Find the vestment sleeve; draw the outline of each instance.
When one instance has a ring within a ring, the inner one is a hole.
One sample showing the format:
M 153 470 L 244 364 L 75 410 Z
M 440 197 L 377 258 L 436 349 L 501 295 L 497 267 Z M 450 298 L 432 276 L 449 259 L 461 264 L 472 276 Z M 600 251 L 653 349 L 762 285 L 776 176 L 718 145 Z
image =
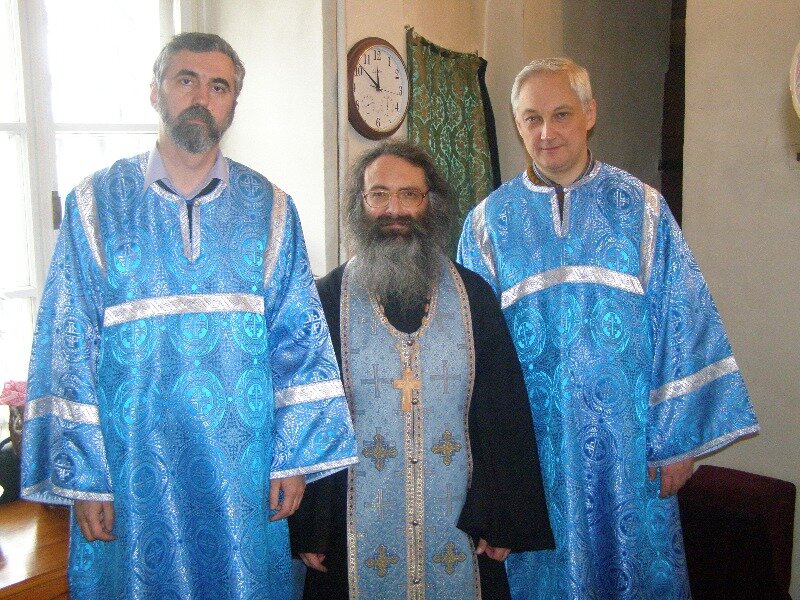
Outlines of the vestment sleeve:
M 476 358 L 475 384 L 470 408 L 469 423 L 470 439 L 473 457 L 473 479 L 457 526 L 475 538 L 485 538 L 490 545 L 520 551 L 529 551 L 555 547 L 548 515 L 529 402 L 520 364 L 498 302 L 484 281 L 472 274 L 472 281 L 464 276 L 471 307 Z
M 52 259 L 39 310 L 31 357 L 25 415 L 22 460 L 22 498 L 49 503 L 68 504 L 75 500 L 112 501 L 113 496 L 98 408 L 98 390 L 97 379 L 102 321 L 101 271 L 90 249 L 80 215 L 75 190 L 67 197 L 64 218 Z M 88 178 L 77 189 L 82 198 L 91 197 L 92 181 Z
M 270 344 L 272 378 L 275 396 L 274 458 L 270 478 L 279 478 L 303 474 L 310 481 L 341 469 L 357 460 L 354 433 L 327 327 L 311 272 L 298 216 L 292 200 L 277 189 L 275 196 L 270 244 L 275 244 L 274 263 L 266 288 L 265 316 Z
M 464 223 L 457 250 L 457 262 L 478 274 L 489 283 L 495 296 L 499 298 L 502 291 L 499 287 L 496 262 L 491 242 L 490 235 L 485 222 L 485 212 L 488 208 L 488 202 L 484 200 L 470 212 Z
M 758 431 L 758 425 L 744 381 L 735 360 L 719 314 L 703 277 L 694 258 L 666 204 L 661 198 L 657 237 L 653 259 L 653 268 L 647 291 L 651 321 L 654 361 L 650 385 L 647 444 L 647 457 L 649 466 L 660 466 L 703 455 L 721 448 L 744 436 L 753 435 Z

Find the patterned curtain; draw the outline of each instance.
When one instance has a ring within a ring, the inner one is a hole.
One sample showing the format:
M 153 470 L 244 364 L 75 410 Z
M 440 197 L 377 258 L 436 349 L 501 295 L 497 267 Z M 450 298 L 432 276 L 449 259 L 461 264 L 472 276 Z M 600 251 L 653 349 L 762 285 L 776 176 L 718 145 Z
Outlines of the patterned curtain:
M 453 257 L 464 219 L 468 212 L 500 184 L 500 174 L 494 120 L 484 79 L 487 62 L 476 54 L 465 54 L 444 49 L 430 42 L 407 28 L 407 44 L 408 68 L 411 80 L 411 98 L 407 120 L 409 141 L 417 144 L 428 152 L 457 195 L 459 219 L 451 234 L 450 249 Z

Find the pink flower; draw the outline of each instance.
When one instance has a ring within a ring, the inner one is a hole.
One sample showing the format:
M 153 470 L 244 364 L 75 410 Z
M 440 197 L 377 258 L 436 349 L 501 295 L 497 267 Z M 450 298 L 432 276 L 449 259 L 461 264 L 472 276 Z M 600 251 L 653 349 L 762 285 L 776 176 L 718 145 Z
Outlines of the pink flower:
M 0 404 L 12 406 L 23 406 L 25 401 L 27 383 L 24 381 L 6 381 L 0 394 Z

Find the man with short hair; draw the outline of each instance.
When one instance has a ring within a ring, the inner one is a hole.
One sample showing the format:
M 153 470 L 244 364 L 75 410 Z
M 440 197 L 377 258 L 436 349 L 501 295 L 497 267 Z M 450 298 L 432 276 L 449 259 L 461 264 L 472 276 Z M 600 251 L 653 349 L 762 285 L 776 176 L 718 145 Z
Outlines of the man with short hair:
M 553 547 L 538 467 L 537 453 L 522 373 L 497 301 L 483 279 L 447 259 L 444 254 L 456 204 L 450 190 L 426 153 L 403 141 L 381 144 L 360 157 L 352 168 L 344 204 L 346 228 L 355 257 L 317 283 L 341 368 L 362 455 L 349 474 L 339 473 L 310 485 L 300 511 L 290 519 L 293 548 L 308 566 L 305 599 L 398 598 L 510 598 L 503 562 L 510 552 Z
M 500 301 L 524 370 L 557 550 L 511 556 L 507 566 L 514 599 L 650 598 L 689 598 L 689 592 L 676 493 L 691 475 L 694 459 L 759 431 L 756 418 L 721 322 L 706 285 L 679 228 L 659 193 L 624 171 L 596 161 L 588 149 L 588 138 L 597 116 L 587 71 L 568 59 L 542 59 L 525 66 L 513 83 L 512 104 L 517 127 L 533 165 L 491 194 L 467 217 L 458 249 L 461 262 L 487 279 Z
M 73 598 L 292 598 L 292 581 L 286 517 L 297 509 L 306 482 L 356 462 L 355 441 L 330 340 L 310 270 L 296 210 L 290 198 L 255 171 L 222 156 L 218 142 L 231 123 L 245 72 L 242 62 L 227 42 L 213 34 L 185 33 L 172 38 L 154 64 L 151 103 L 161 116 L 157 145 L 151 152 L 121 160 L 82 181 L 67 198 L 65 215 L 41 303 L 31 362 L 22 463 L 22 495 L 29 500 L 72 505 L 69 574 L 70 593 Z

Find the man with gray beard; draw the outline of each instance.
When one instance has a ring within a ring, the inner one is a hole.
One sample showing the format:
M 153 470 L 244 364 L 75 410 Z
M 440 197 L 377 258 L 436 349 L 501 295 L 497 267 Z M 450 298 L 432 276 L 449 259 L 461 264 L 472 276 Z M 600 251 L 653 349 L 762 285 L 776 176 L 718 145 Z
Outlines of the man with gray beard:
M 291 199 L 259 173 L 222 155 L 219 140 L 231 123 L 246 70 L 234 49 L 218 35 L 189 32 L 174 36 L 155 61 L 149 100 L 161 117 L 157 142 L 151 151 L 121 160 L 83 180 L 67 198 L 64 218 L 41 303 L 31 361 L 22 458 L 22 496 L 28 500 L 71 505 L 69 584 L 72 599 L 152 598 L 293 599 L 287 518 L 300 504 L 306 482 L 356 463 L 356 444 L 332 348 L 310 268 L 296 209 Z
M 393 142 L 380 145 L 360 157 L 352 168 L 344 201 L 345 229 L 354 258 L 318 281 L 318 288 L 340 366 L 361 452 L 359 464 L 309 485 L 299 511 L 289 519 L 293 550 L 307 566 L 305 600 L 348 598 L 510 598 L 503 562 L 511 551 L 539 550 L 553 546 L 522 372 L 497 300 L 483 279 L 449 260 L 444 253 L 455 208 L 454 196 L 425 153 L 409 143 Z

